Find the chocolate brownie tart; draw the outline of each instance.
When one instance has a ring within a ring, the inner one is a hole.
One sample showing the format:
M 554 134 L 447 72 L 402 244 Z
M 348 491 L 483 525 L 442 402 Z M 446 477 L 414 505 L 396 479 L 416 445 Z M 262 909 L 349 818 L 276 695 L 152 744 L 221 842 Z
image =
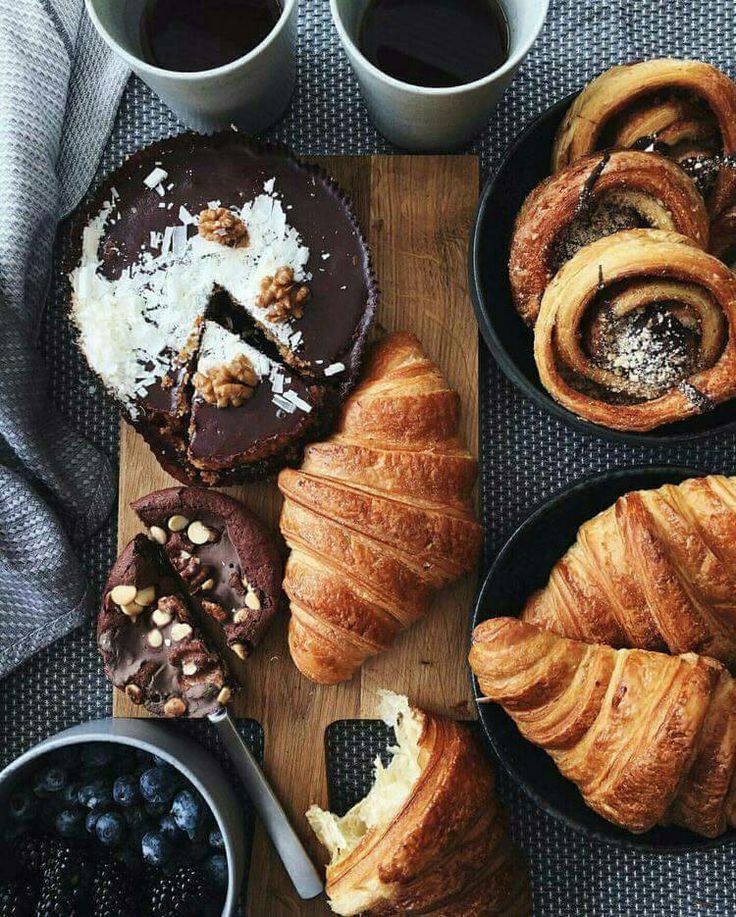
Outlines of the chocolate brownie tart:
M 216 622 L 224 633 L 227 644 L 240 658 L 245 658 L 257 644 L 279 606 L 281 594 L 282 562 L 278 549 L 259 520 L 239 502 L 219 492 L 187 487 L 175 487 L 151 493 L 133 502 L 131 506 L 148 530 L 149 537 L 163 549 L 170 563 L 183 581 L 187 592 L 206 616 Z
M 282 568 L 279 551 L 258 519 L 237 501 L 221 493 L 196 488 L 174 487 L 149 494 L 130 504 L 148 530 L 131 541 L 116 561 L 107 583 L 98 620 L 98 643 L 108 678 L 137 704 L 143 704 L 154 714 L 168 716 L 205 716 L 228 702 L 233 691 L 220 650 L 227 646 L 243 660 L 258 642 L 280 605 Z
M 319 169 L 298 162 L 282 147 L 256 145 L 232 131 L 208 137 L 189 133 L 155 144 L 132 156 L 110 179 L 80 220 L 81 253 L 71 275 L 71 314 L 85 358 L 168 471 L 184 483 L 233 483 L 260 478 L 299 458 L 304 440 L 327 431 L 337 406 L 356 381 L 366 335 L 376 308 L 378 296 L 367 247 L 348 202 L 337 186 Z
M 153 714 L 170 717 L 188 716 L 197 717 L 206 716 L 228 702 L 232 694 L 225 668 L 217 655 L 210 650 L 205 639 L 193 620 L 184 590 L 161 550 L 144 535 L 138 535 L 128 544 L 113 567 L 105 588 L 97 626 L 98 642 L 107 677 L 137 705 L 144 704 Z

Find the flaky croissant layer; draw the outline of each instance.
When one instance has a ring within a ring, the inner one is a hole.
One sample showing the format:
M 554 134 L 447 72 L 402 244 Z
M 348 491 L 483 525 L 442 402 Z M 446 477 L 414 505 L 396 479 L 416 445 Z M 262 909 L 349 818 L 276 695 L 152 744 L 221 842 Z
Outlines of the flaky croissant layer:
M 610 647 L 567 639 L 514 618 L 496 618 L 484 622 L 475 629 L 469 660 L 484 695 L 502 706 L 515 722 L 523 736 L 549 753 L 562 774 L 577 785 L 587 804 L 605 818 L 633 832 L 643 832 L 658 824 L 676 824 L 711 838 L 736 825 L 736 682 L 716 660 L 690 653 L 676 656 L 640 650 L 615 650 Z
M 529 598 L 522 616 L 526 621 L 571 638 L 586 642 L 680 653 L 692 651 L 712 656 L 736 670 L 736 478 L 713 475 L 655 489 L 630 492 L 581 527 L 576 542 L 553 568 L 547 585 Z
M 431 594 L 475 567 L 483 533 L 476 521 L 471 496 L 478 464 L 458 440 L 459 399 L 413 335 L 399 332 L 388 336 L 374 348 L 363 382 L 344 404 L 336 434 L 326 441 L 308 446 L 301 469 L 281 472 L 278 483 L 285 500 L 279 525 L 291 552 L 286 566 L 284 589 L 290 600 L 289 646 L 293 660 L 302 673 L 316 682 L 331 684 L 349 679 L 367 658 L 388 649 L 396 635 L 427 613 Z
M 495 795 L 493 772 L 473 733 L 466 725 L 410 707 L 406 698 L 385 692 L 382 703 L 382 716 L 394 729 L 397 739 L 388 767 L 376 761 L 376 781 L 369 794 L 341 818 L 312 805 L 306 817 L 332 859 L 327 868 L 327 892 L 332 910 L 339 915 L 402 915 L 414 913 L 447 917 L 525 917 L 532 914 L 527 869 L 508 834 L 506 818 Z

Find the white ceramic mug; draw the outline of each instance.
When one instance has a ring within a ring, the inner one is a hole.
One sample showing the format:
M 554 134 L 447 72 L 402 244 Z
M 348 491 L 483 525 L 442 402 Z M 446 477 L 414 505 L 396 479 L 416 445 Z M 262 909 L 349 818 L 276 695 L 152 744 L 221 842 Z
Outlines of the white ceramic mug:
M 145 0 L 85 0 L 88 13 L 102 38 L 161 99 L 189 126 L 202 131 L 216 130 L 234 124 L 248 133 L 257 133 L 266 129 L 282 115 L 290 100 L 296 79 L 296 54 L 295 50 L 298 0 L 282 0 L 282 14 L 277 24 L 261 43 L 247 54 L 228 64 L 207 71 L 189 72 L 170 71 L 151 65 L 144 59 L 140 39 L 140 22 Z
M 358 33 L 364 12 L 370 0 L 331 0 L 332 15 L 343 46 L 355 72 L 372 119 L 381 133 L 399 147 L 420 151 L 452 149 L 466 143 L 485 126 L 492 110 L 507 87 L 539 34 L 546 16 L 549 0 L 500 0 L 509 26 L 509 56 L 503 66 L 479 80 L 455 87 L 443 88 L 422 87 L 400 81 L 382 72 L 363 55 L 358 46 Z

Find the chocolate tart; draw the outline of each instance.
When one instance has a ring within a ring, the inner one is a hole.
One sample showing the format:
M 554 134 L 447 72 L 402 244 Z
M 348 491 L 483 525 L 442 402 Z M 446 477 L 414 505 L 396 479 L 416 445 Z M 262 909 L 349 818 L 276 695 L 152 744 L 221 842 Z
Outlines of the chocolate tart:
M 104 590 L 102 606 L 97 623 L 97 638 L 107 677 L 117 687 L 123 690 L 133 703 L 144 706 L 155 715 L 171 717 L 204 717 L 229 702 L 232 693 L 225 667 L 216 654 L 212 652 L 195 622 L 182 585 L 160 548 L 143 535 L 138 535 L 126 547 L 113 567 Z
M 167 470 L 182 482 L 210 485 L 256 480 L 299 460 L 304 442 L 328 432 L 337 408 L 357 379 L 366 336 L 379 299 L 367 246 L 346 196 L 320 168 L 297 161 L 283 146 L 256 144 L 231 131 L 209 136 L 187 133 L 155 144 L 133 155 L 115 172 L 74 224 L 81 240 L 71 275 L 71 318 L 78 332 L 78 343 L 89 364 Z M 220 356 L 238 354 L 238 363 L 209 363 L 209 375 L 201 371 L 208 341 L 215 339 Z
M 154 492 L 133 502 L 131 507 L 148 530 L 149 537 L 162 547 L 171 565 L 180 577 L 189 596 L 207 617 L 216 622 L 223 632 L 228 646 L 241 658 L 245 658 L 258 643 L 280 605 L 282 574 L 282 564 L 279 551 L 260 521 L 239 502 L 221 493 L 199 488 L 175 487 Z

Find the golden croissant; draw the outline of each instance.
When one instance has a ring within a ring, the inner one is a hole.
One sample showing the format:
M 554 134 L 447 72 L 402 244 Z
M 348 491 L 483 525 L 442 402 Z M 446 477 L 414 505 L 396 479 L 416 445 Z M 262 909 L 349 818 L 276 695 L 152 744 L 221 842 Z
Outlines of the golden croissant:
M 382 698 L 383 716 L 395 731 L 397 744 L 387 767 L 376 761 L 376 781 L 369 794 L 341 818 L 314 806 L 306 813 L 311 826 L 332 857 L 327 869 L 327 892 L 333 912 L 342 915 L 370 914 L 397 915 L 413 913 L 451 917 L 521 917 L 532 914 L 527 870 L 508 833 L 506 817 L 496 797 L 494 773 L 471 730 L 466 725 L 410 707 L 406 698 L 387 693 Z
M 279 525 L 291 552 L 285 570 L 284 589 L 290 600 L 289 646 L 293 660 L 302 673 L 318 683 L 332 684 L 349 679 L 367 658 L 388 648 L 397 635 L 427 612 L 431 593 L 474 568 L 483 533 L 475 518 L 471 495 L 478 464 L 458 440 L 459 399 L 411 333 L 391 334 L 375 347 L 363 382 L 344 404 L 335 436 L 307 448 L 301 469 L 282 471 L 277 482 L 285 499 Z
M 713 475 L 655 489 L 627 493 L 612 506 L 582 525 L 573 545 L 555 566 L 545 587 L 530 597 L 523 612 L 524 620 L 568 637 L 586 642 L 680 653 L 693 651 L 717 658 L 736 671 L 736 477 Z
M 605 818 L 635 833 L 643 832 L 658 824 L 675 824 L 712 838 L 736 825 L 736 682 L 716 660 L 690 653 L 676 657 L 643 650 L 619 649 L 574 641 L 513 618 L 496 618 L 482 623 L 475 630 L 469 660 L 484 695 L 502 706 L 515 722 L 523 736 L 549 753 L 562 774 L 575 783 L 588 805 Z

